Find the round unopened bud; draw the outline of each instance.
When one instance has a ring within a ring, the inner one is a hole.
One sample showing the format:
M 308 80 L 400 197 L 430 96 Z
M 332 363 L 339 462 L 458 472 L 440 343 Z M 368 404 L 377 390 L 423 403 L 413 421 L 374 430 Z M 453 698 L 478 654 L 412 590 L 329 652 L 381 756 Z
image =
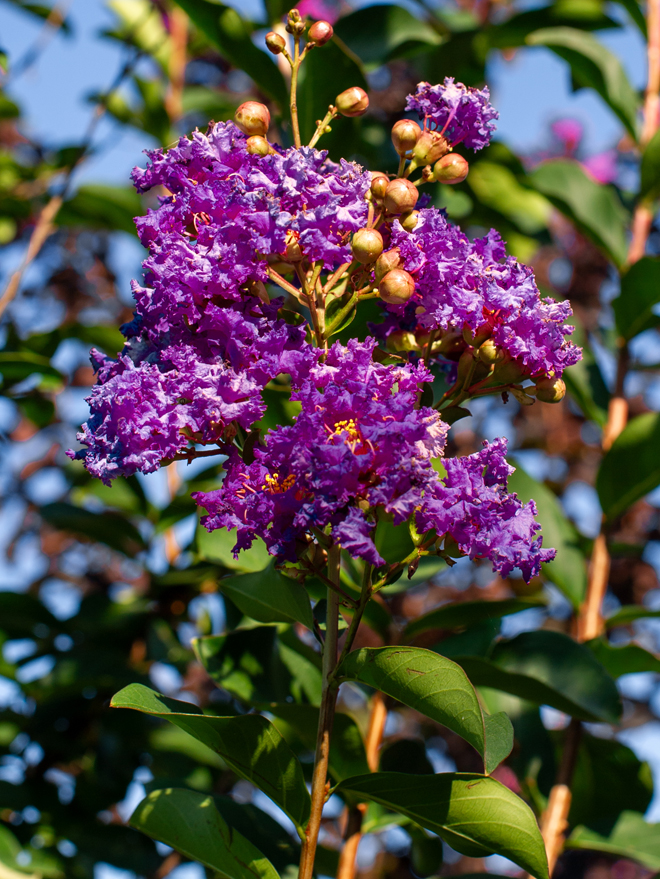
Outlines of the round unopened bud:
M 400 269 L 394 269 L 386 274 L 381 281 L 379 285 L 379 295 L 382 300 L 388 304 L 395 305 L 401 305 L 406 303 L 413 294 L 415 287 L 415 283 L 413 278 L 407 271 Z
M 246 149 L 249 154 L 254 155 L 265 156 L 269 154 L 271 148 L 265 137 L 259 135 L 255 135 L 248 138 L 246 142 Z
M 381 199 L 384 197 L 387 187 L 390 181 L 388 177 L 381 172 L 374 172 L 372 177 L 371 190 L 372 195 L 376 198 Z
M 236 111 L 234 118 L 237 125 L 243 132 L 249 136 L 256 135 L 265 136 L 269 128 L 270 122 L 270 114 L 267 107 L 261 103 L 253 101 L 249 101 L 240 105 Z
M 480 347 L 491 335 L 492 329 L 490 325 L 486 323 L 482 324 L 474 330 L 467 324 L 464 325 L 463 332 L 463 336 L 466 343 L 476 348 Z
M 397 178 L 389 182 L 384 198 L 384 206 L 389 213 L 397 215 L 413 210 L 417 202 L 419 194 L 417 187 L 407 179 L 403 178 Z
M 265 42 L 268 49 L 272 54 L 276 55 L 281 54 L 286 47 L 286 40 L 281 34 L 271 31 L 265 36 Z
M 354 258 L 360 263 L 367 264 L 374 262 L 381 255 L 383 248 L 383 239 L 381 233 L 374 229 L 360 229 L 354 235 L 352 241 L 352 250 Z
M 320 19 L 312 24 L 308 32 L 308 39 L 316 45 L 321 47 L 333 37 L 334 33 L 332 25 L 328 22 Z
M 448 152 L 449 145 L 445 138 L 438 132 L 427 130 L 422 133 L 413 150 L 413 159 L 418 166 L 434 163 Z
M 551 403 L 556 403 L 561 401 L 566 395 L 566 386 L 564 382 L 561 378 L 552 378 L 549 377 L 540 379 L 536 383 L 536 398 L 542 402 Z
M 436 181 L 448 184 L 457 184 L 463 182 L 468 175 L 469 167 L 467 160 L 459 154 L 453 153 L 441 157 L 436 163 L 433 169 L 433 176 Z
M 394 269 L 399 268 L 401 261 L 400 254 L 397 247 L 380 255 L 376 263 L 375 270 L 375 279 L 378 285 L 386 274 Z
M 302 259 L 303 255 L 300 247 L 298 234 L 290 229 L 286 234 L 285 240 L 286 244 L 284 256 L 288 262 L 296 262 Z
M 347 89 L 337 96 L 334 102 L 340 114 L 347 117 L 355 117 L 363 115 L 369 107 L 369 98 L 365 91 L 359 87 L 352 87 Z
M 403 229 L 408 232 L 412 232 L 415 228 L 418 222 L 419 218 L 419 211 L 414 210 L 407 213 L 401 217 L 400 221 Z
M 386 348 L 390 351 L 394 352 L 411 351 L 419 349 L 418 341 L 412 332 L 403 330 L 399 330 L 389 334 L 386 340 Z
M 404 156 L 412 151 L 419 139 L 422 133 L 420 126 L 413 120 L 407 119 L 403 119 L 396 122 L 393 127 L 391 134 L 392 140 L 395 150 L 399 156 Z
M 446 358 L 452 360 L 458 360 L 465 349 L 465 342 L 461 333 L 453 332 L 446 332 L 440 339 L 438 345 L 438 350 Z
M 505 357 L 505 353 L 502 349 L 498 347 L 492 339 L 487 339 L 480 347 L 478 351 L 479 358 L 484 364 L 489 365 L 495 364 L 503 361 Z

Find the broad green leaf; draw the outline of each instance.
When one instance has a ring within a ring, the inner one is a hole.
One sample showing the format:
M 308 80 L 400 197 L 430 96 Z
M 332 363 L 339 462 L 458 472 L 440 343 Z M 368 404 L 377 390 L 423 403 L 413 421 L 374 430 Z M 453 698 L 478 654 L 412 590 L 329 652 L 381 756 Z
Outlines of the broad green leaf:
M 487 659 L 479 657 L 456 657 L 474 685 L 497 689 L 536 703 L 549 705 L 580 719 L 616 723 L 621 713 L 621 705 L 615 682 L 587 647 L 560 633 L 543 630 L 521 633 L 513 639 L 498 641 Z
M 276 644 L 280 659 L 291 676 L 290 691 L 296 702 L 308 701 L 312 705 L 317 706 L 321 703 L 322 690 L 321 655 L 310 646 L 304 643 L 296 634 L 293 627 L 286 628 L 279 626 Z
M 283 111 L 288 105 L 288 93 L 282 74 L 272 59 L 252 42 L 249 26 L 234 8 L 208 0 L 175 0 L 188 15 L 196 26 L 227 60 L 247 73 L 264 93 L 277 102 Z
M 547 879 L 548 871 L 544 845 L 533 813 L 523 800 L 503 785 L 489 777 L 471 773 L 445 773 L 432 776 L 389 772 L 360 776 L 344 780 L 338 789 L 378 803 L 403 814 L 427 829 L 437 833 L 458 852 L 475 858 L 496 853 L 508 858 L 538 879 Z
M 613 188 L 598 183 L 588 175 L 578 162 L 568 159 L 554 159 L 542 163 L 527 178 L 531 185 L 545 196 L 563 213 L 619 267 L 623 265 L 627 257 L 627 238 L 626 229 L 628 215 Z
M 63 380 L 63 376 L 56 368 L 51 365 L 49 358 L 40 355 L 32 352 L 14 351 L 1 351 L 0 356 L 0 374 L 5 382 L 17 382 L 36 374 L 44 375 Z
M 511 721 L 505 712 L 499 712 L 493 715 L 488 715 L 484 713 L 485 735 L 486 750 L 484 756 L 484 767 L 487 774 L 492 773 L 502 761 L 506 759 L 512 751 L 514 743 L 514 732 Z
M 212 796 L 186 789 L 167 788 L 152 792 L 139 804 L 129 820 L 131 826 L 175 849 L 183 855 L 208 867 L 227 879 L 279 879 L 278 874 L 273 866 L 257 848 L 235 829 L 229 826 L 216 807 Z
M 119 20 L 119 26 L 107 34 L 116 39 L 134 46 L 154 58 L 165 71 L 167 68 L 171 52 L 171 45 L 168 33 L 158 9 L 152 6 L 148 0 L 111 0 L 108 4 Z
M 607 519 L 611 520 L 622 514 L 634 503 L 660 484 L 660 457 L 657 452 L 660 445 L 660 413 L 645 413 L 631 420 L 603 458 L 596 480 L 596 487 L 603 512 Z
M 482 160 L 474 164 L 467 179 L 468 184 L 477 197 L 480 203 L 497 211 L 512 222 L 524 233 L 535 234 L 547 228 L 552 210 L 551 205 L 545 197 L 520 185 L 513 172 L 508 168 L 493 162 Z
M 660 131 L 656 131 L 644 150 L 642 156 L 640 172 L 640 197 L 647 197 L 652 199 L 656 199 L 660 193 Z
M 385 647 L 381 648 L 364 648 L 350 652 L 336 671 L 340 679 L 355 680 L 373 687 L 446 726 L 469 742 L 482 756 L 488 765 L 486 771 L 493 771 L 492 759 L 503 751 L 506 740 L 502 738 L 503 720 L 490 727 L 498 740 L 490 750 L 486 740 L 485 720 L 474 688 L 461 668 L 455 663 L 428 650 L 411 647 Z M 490 759 L 486 760 L 487 750 Z
M 395 741 L 387 744 L 381 749 L 379 761 L 379 772 L 400 772 L 413 774 L 434 775 L 434 769 L 427 755 L 425 743 L 418 739 L 396 739 Z
M 303 586 L 296 581 L 281 574 L 274 569 L 274 561 L 262 572 L 243 574 L 221 579 L 218 584 L 222 592 L 230 598 L 244 614 L 262 623 L 284 622 L 288 623 L 299 622 L 308 628 L 313 630 L 313 618 L 309 597 Z
M 579 88 L 588 87 L 592 88 L 602 97 L 622 123 L 633 139 L 637 140 L 638 135 L 637 112 L 639 108 L 639 98 L 632 86 L 618 57 L 611 52 L 593 35 L 571 27 L 542 28 L 526 37 L 527 46 L 546 46 L 569 63 L 574 84 Z
M 524 503 L 534 499 L 538 512 L 537 519 L 540 524 L 544 548 L 554 548 L 557 552 L 555 560 L 543 565 L 544 575 L 554 583 L 577 609 L 585 596 L 587 579 L 585 558 L 579 546 L 577 531 L 564 514 L 555 495 L 543 484 L 536 481 L 518 465 L 515 472 L 508 479 L 509 489 L 515 492 Z
M 654 328 L 660 324 L 660 315 L 654 313 L 654 309 L 660 302 L 660 260 L 652 257 L 644 257 L 639 260 L 621 277 L 621 293 L 612 303 L 618 332 L 627 341 L 645 330 Z
M 64 502 L 57 502 L 40 507 L 40 514 L 48 524 L 59 530 L 72 533 L 77 536 L 100 542 L 129 556 L 135 556 L 145 545 L 144 540 L 135 526 L 127 519 L 119 514 L 111 512 L 96 513 Z
M 643 10 L 642 11 L 640 0 L 613 0 L 627 11 L 631 19 L 637 26 L 645 40 L 647 39 L 647 25 Z
M 626 626 L 638 619 L 645 618 L 655 618 L 660 617 L 660 610 L 651 610 L 646 607 L 639 605 L 625 605 L 612 615 L 605 619 L 605 627 L 609 629 L 619 626 Z
M 135 236 L 135 226 L 133 218 L 143 213 L 142 199 L 132 187 L 120 187 L 98 184 L 85 184 L 79 188 L 76 194 L 62 205 L 57 217 L 57 224 L 61 226 L 82 226 L 123 231 Z
M 213 797 L 215 807 L 232 830 L 237 831 L 262 852 L 280 874 L 284 872 L 289 865 L 298 865 L 300 854 L 300 848 L 282 824 L 251 803 L 238 803 L 229 796 L 215 795 Z M 157 778 L 150 785 L 158 784 Z
M 403 633 L 405 638 L 409 639 L 422 632 L 435 629 L 452 629 L 464 627 L 486 620 L 508 616 L 532 608 L 546 607 L 546 600 L 539 598 L 513 598 L 494 601 L 484 601 L 454 602 L 444 605 L 413 620 L 407 625 Z
M 330 773 L 336 781 L 355 775 L 368 773 L 369 769 L 366 759 L 364 743 L 359 729 L 352 717 L 342 712 L 337 712 L 334 717 L 330 748 Z M 274 724 L 289 742 L 293 734 L 305 749 L 311 751 L 315 749 L 319 713 L 318 708 L 312 705 L 285 703 L 271 703 L 263 705 L 263 709 L 275 717 Z
M 660 672 L 660 659 L 637 644 L 629 644 L 621 646 L 615 646 L 603 639 L 595 639 L 585 644 L 613 678 L 617 678 L 622 675 L 641 672 Z
M 621 815 L 609 837 L 605 837 L 583 826 L 576 828 L 566 841 L 566 848 L 579 849 L 602 852 L 633 860 L 654 871 L 660 870 L 660 824 L 648 824 L 640 813 L 625 811 Z
M 544 28 L 557 27 L 574 27 L 584 31 L 618 27 L 617 22 L 603 14 L 601 2 L 587 3 L 571 0 L 560 1 L 546 7 L 528 10 L 512 16 L 503 23 L 490 28 L 484 34 L 484 39 L 491 48 L 507 49 L 524 45 L 528 36 L 534 32 Z
M 574 343 L 582 348 L 582 357 L 580 361 L 564 370 L 562 377 L 566 384 L 568 392 L 581 409 L 585 416 L 604 428 L 606 422 L 610 397 L 610 393 L 605 382 L 598 362 L 589 343 L 589 339 L 578 321 L 570 318 L 567 322 L 575 327 L 571 338 Z
M 302 829 L 309 816 L 310 798 L 305 785 L 301 764 L 271 722 L 262 716 L 254 714 L 225 717 L 203 715 L 197 706 L 168 698 L 140 684 L 131 684 L 114 696 L 111 702 L 111 707 L 128 708 L 167 719 L 219 754 L 238 775 L 255 784 L 289 816 L 298 829 Z
M 244 572 L 256 572 L 264 570 L 272 560 L 263 541 L 258 537 L 249 550 L 241 550 L 238 554 L 238 559 L 234 558 L 233 549 L 236 543 L 236 531 L 223 528 L 208 532 L 203 526 L 199 525 L 196 534 L 196 545 L 200 558 L 220 564 L 229 569 Z
M 426 22 L 412 15 L 408 10 L 397 5 L 384 5 L 376 4 L 356 11 L 339 19 L 335 27 L 335 32 L 351 51 L 355 53 L 365 65 L 378 66 L 399 55 L 412 44 L 425 44 L 429 46 L 438 46 L 442 41 L 442 37 Z

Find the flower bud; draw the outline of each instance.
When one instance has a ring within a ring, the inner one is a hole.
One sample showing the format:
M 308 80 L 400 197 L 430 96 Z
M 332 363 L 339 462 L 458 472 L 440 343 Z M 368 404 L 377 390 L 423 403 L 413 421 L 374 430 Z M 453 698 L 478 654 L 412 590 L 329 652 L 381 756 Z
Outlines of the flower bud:
M 486 339 L 479 348 L 478 353 L 479 358 L 484 364 L 489 365 L 495 364 L 503 361 L 505 357 L 505 353 L 502 349 L 497 347 L 495 343 L 492 339 Z
M 304 32 L 306 25 L 298 9 L 294 8 L 289 11 L 287 18 L 287 23 L 285 28 L 288 33 L 300 35 Z
M 419 346 L 414 334 L 410 331 L 400 330 L 389 334 L 386 340 L 386 349 L 396 353 L 406 351 L 419 350 Z
M 419 211 L 414 210 L 409 212 L 408 212 L 402 216 L 400 221 L 403 229 L 408 232 L 412 232 L 415 228 L 418 222 L 419 218 Z
M 448 332 L 443 334 L 438 344 L 438 351 L 446 358 L 450 360 L 458 360 L 465 349 L 465 342 L 462 334 L 455 332 Z
M 379 295 L 382 300 L 388 304 L 395 305 L 402 305 L 406 303 L 413 294 L 415 288 L 415 284 L 414 280 L 410 274 L 404 270 L 400 269 L 393 269 L 384 276 L 379 285 Z
M 427 130 L 422 133 L 413 150 L 413 159 L 417 166 L 431 164 L 446 154 L 449 148 L 449 145 L 445 138 L 437 132 Z
M 385 275 L 392 270 L 400 267 L 401 263 L 400 253 L 397 247 L 380 255 L 376 263 L 375 270 L 375 279 L 378 285 Z
M 384 196 L 389 182 L 389 178 L 381 172 L 372 172 L 373 174 L 371 186 L 371 192 L 374 197 L 381 200 Z
M 302 259 L 303 255 L 300 247 L 298 234 L 290 229 L 286 234 L 285 240 L 286 244 L 284 255 L 287 262 L 296 262 Z
M 363 115 L 369 107 L 369 100 L 368 96 L 364 90 L 358 87 L 352 87 L 347 89 L 337 96 L 334 102 L 340 114 L 347 117 L 355 117 Z
M 377 230 L 364 228 L 357 231 L 354 235 L 352 241 L 352 250 L 354 258 L 360 263 L 367 264 L 374 262 L 381 255 L 383 248 L 383 239 L 381 235 Z
M 255 135 L 248 138 L 246 145 L 247 152 L 252 155 L 266 156 L 270 153 L 271 148 L 266 138 L 258 135 Z
M 542 402 L 551 403 L 556 403 L 561 401 L 566 395 L 566 386 L 564 382 L 561 378 L 553 378 L 548 377 L 537 380 L 536 385 L 536 398 Z
M 412 151 L 420 137 L 422 133 L 420 126 L 414 120 L 406 119 L 401 119 L 394 124 L 391 134 L 392 140 L 395 150 L 399 156 L 404 156 Z
M 234 118 L 237 125 L 243 132 L 249 136 L 256 135 L 265 136 L 268 130 L 270 123 L 270 114 L 267 107 L 261 103 L 253 101 L 249 101 L 240 105 L 236 111 Z
M 468 175 L 469 167 L 467 160 L 459 154 L 453 153 L 441 157 L 436 163 L 433 169 L 433 176 L 436 181 L 448 184 L 457 184 L 463 182 Z
M 465 342 L 475 348 L 479 348 L 486 339 L 490 338 L 492 331 L 490 324 L 485 323 L 480 325 L 474 332 L 468 324 L 464 324 L 463 335 Z
M 271 31 L 265 36 L 265 42 L 268 49 L 272 54 L 276 55 L 281 54 L 286 47 L 286 40 L 281 34 Z
M 318 46 L 322 46 L 332 38 L 334 33 L 332 25 L 328 22 L 323 20 L 320 20 L 313 23 L 308 32 L 308 39 L 316 45 Z
M 401 178 L 397 178 L 389 182 L 384 198 L 384 206 L 389 213 L 397 215 L 413 210 L 418 199 L 419 193 L 417 187 L 407 179 Z

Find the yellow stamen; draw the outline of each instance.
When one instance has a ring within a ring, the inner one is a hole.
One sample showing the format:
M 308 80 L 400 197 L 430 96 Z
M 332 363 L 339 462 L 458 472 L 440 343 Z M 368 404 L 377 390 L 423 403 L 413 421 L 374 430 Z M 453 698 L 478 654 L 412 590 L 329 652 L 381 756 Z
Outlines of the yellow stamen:
M 269 493 L 274 494 L 283 493 L 293 486 L 295 482 L 295 477 L 292 473 L 283 480 L 282 481 L 280 475 L 277 471 L 270 475 L 265 475 L 265 482 L 262 486 L 262 490 L 268 491 Z

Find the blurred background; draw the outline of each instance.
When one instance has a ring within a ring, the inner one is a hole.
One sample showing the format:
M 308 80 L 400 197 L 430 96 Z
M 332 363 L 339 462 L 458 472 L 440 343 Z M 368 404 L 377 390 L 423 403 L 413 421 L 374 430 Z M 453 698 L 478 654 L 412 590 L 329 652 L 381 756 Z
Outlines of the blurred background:
M 139 198 L 130 187 L 130 170 L 146 161 L 143 151 L 167 145 L 211 120 L 227 119 L 244 99 L 278 100 L 262 39 L 287 5 L 238 0 L 221 7 L 227 28 L 212 41 L 166 0 L 74 0 L 53 4 L 0 0 L 0 291 L 25 261 L 37 218 L 54 196 L 65 198 L 38 253 L 25 267 L 15 299 L 1 304 L 0 518 L 0 875 L 118 879 L 140 876 L 197 879 L 203 870 L 125 827 L 125 821 L 154 779 L 182 779 L 196 789 L 233 790 L 222 762 L 174 729 L 165 729 L 141 716 L 107 710 L 110 695 L 130 681 L 147 682 L 162 692 L 204 705 L 236 695 L 223 678 L 212 679 L 193 658 L 191 639 L 233 629 L 241 616 L 218 591 L 216 578 L 234 567 L 226 542 L 199 534 L 190 491 L 211 485 L 220 471 L 203 460 L 102 487 L 64 456 L 87 413 L 85 398 L 94 379 L 87 355 L 92 344 L 113 355 L 123 344 L 117 326 L 131 318 L 130 279 L 140 278 L 142 253 L 131 220 L 155 202 Z M 495 142 L 472 161 L 469 179 L 458 187 L 436 186 L 433 201 L 473 237 L 497 227 L 515 255 L 533 266 L 544 293 L 572 301 L 585 360 L 569 378 L 569 398 L 555 407 L 482 399 L 450 432 L 454 452 L 472 453 L 484 438 L 508 437 L 513 461 L 546 491 L 551 517 L 570 533 L 573 553 L 562 583 L 495 580 L 488 568 L 463 564 L 418 576 L 411 591 L 390 594 L 387 607 L 397 625 L 443 602 L 542 594 L 546 605 L 503 618 L 499 632 L 507 636 L 542 627 L 565 631 L 572 607 L 565 595 L 582 583 L 591 542 L 600 529 L 601 512 L 594 483 L 607 404 L 615 376 L 612 300 L 619 294 L 617 275 L 600 249 L 534 184 L 533 171 L 543 161 L 566 156 L 579 162 L 590 181 L 610 187 L 624 213 L 638 184 L 638 158 L 618 112 L 583 80 L 562 53 L 527 39 L 545 27 L 571 27 L 596 37 L 637 93 L 647 82 L 642 6 L 628 2 L 480 0 L 383 4 L 302 0 L 302 13 L 332 19 L 341 42 L 328 47 L 325 72 L 313 67 L 301 86 L 305 120 L 315 119 L 342 88 L 367 83 L 372 107 L 364 118 L 337 122 L 327 144 L 333 157 L 345 156 L 386 171 L 397 167 L 388 132 L 417 81 L 453 75 L 470 85 L 488 84 L 500 115 Z M 654 653 L 660 649 L 660 583 L 660 490 L 636 504 L 617 524 L 606 613 L 637 602 L 651 615 L 614 630 L 615 643 L 635 641 Z M 660 796 L 652 797 L 651 775 L 660 785 L 660 692 L 658 673 L 645 671 L 618 678 L 626 709 L 620 727 L 602 732 L 639 766 L 640 787 L 633 808 L 660 823 Z M 652 322 L 633 342 L 626 391 L 633 412 L 660 411 L 660 339 Z M 403 829 L 366 834 L 357 859 L 362 876 L 411 876 L 410 841 Z M 563 857 L 564 875 L 634 879 L 654 872 L 629 860 L 576 851 Z M 426 754 L 435 770 L 470 768 L 457 742 L 435 730 L 425 730 Z M 462 859 L 445 846 L 443 874 L 516 872 L 503 858 Z M 385 734 L 391 744 L 418 728 L 405 711 L 392 711 Z M 542 706 L 542 728 L 552 733 L 568 721 L 561 712 Z M 579 821 L 597 805 L 602 793 L 593 782 Z M 235 793 L 269 811 L 264 796 L 244 789 Z M 654 225 L 647 252 L 658 255 L 660 240 Z M 553 774 L 550 766 L 538 786 L 547 793 Z

